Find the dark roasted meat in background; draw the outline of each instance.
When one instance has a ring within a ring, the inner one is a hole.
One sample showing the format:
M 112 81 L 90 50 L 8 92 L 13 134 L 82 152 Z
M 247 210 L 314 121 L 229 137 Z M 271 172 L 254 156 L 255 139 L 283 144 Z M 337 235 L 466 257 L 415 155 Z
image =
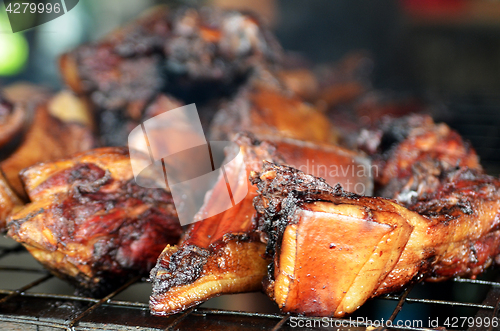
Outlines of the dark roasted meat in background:
M 78 101 L 74 101 L 74 96 L 68 95 L 66 99 L 71 101 L 60 105 L 59 96 L 65 94 L 62 92 L 53 97 L 45 88 L 27 84 L 17 84 L 3 88 L 2 92 L 6 99 L 0 98 L 0 198 L 0 233 L 4 230 L 7 217 L 14 207 L 22 204 L 28 199 L 19 175 L 22 170 L 39 162 L 53 161 L 96 146 L 91 123 L 83 123 L 77 119 L 85 116 L 85 111 L 77 108 Z M 54 111 L 62 107 L 63 109 L 64 117 L 57 116 L 61 113 Z
M 358 146 L 370 155 L 374 164 L 379 170 L 375 178 L 375 183 L 378 189 L 375 195 L 395 199 L 404 204 L 410 205 L 417 199 L 421 199 L 436 191 L 445 173 L 457 168 L 468 168 L 483 172 L 478 157 L 473 147 L 456 132 L 443 123 L 435 123 L 429 115 L 412 115 L 396 119 L 392 118 L 383 118 L 375 129 L 363 129 L 358 140 Z
M 232 95 L 256 67 L 278 64 L 281 57 L 281 49 L 270 32 L 260 25 L 257 19 L 250 15 L 216 8 L 186 8 L 171 10 L 165 7 L 156 7 L 131 24 L 112 33 L 97 43 L 84 45 L 62 56 L 60 62 L 61 69 L 65 82 L 77 93 L 88 97 L 96 110 L 104 145 L 125 145 L 128 131 L 145 119 L 144 109 L 160 91 L 187 104 L 196 103 L 199 109 L 206 109 L 201 114 L 203 124 L 207 127 L 216 108 L 211 106 L 211 100 Z
M 320 143 L 335 143 L 337 139 L 334 128 L 327 117 L 316 108 L 285 88 L 281 82 L 269 71 L 262 70 L 257 74 L 250 78 L 248 83 L 240 89 L 237 95 L 230 101 L 222 105 L 220 110 L 215 115 L 210 128 L 210 132 L 212 140 L 224 140 L 229 139 L 238 132 L 251 132 L 261 139 L 265 139 L 269 137 L 280 138 L 289 138 Z
M 35 165 L 22 172 L 22 178 L 29 196 L 32 202 L 12 214 L 8 222 L 8 236 L 23 244 L 36 259 L 54 274 L 74 284 L 80 292 L 95 295 L 100 295 L 111 289 L 115 288 L 133 276 L 145 274 L 153 267 L 159 254 L 167 244 L 176 244 L 181 234 L 181 228 L 178 221 L 170 192 L 163 189 L 145 189 L 135 183 L 127 148 L 102 148 L 75 155 L 71 158 Z

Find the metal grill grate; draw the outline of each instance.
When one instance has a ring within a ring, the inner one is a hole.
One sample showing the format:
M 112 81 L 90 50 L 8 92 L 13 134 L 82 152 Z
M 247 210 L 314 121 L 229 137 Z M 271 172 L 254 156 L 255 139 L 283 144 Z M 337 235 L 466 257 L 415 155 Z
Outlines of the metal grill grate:
M 294 326 L 304 326 L 302 329 L 313 330 L 324 330 L 327 322 L 330 329 L 341 330 L 362 330 L 366 329 L 389 330 L 429 330 L 437 326 L 428 324 L 435 320 L 436 312 L 448 311 L 449 317 L 461 318 L 464 308 L 470 310 L 466 323 L 459 319 L 455 327 L 445 327 L 445 316 L 440 317 L 438 326 L 444 329 L 495 330 L 500 328 L 493 325 L 486 326 L 477 324 L 469 325 L 471 318 L 484 320 L 498 318 L 498 309 L 500 301 L 500 282 L 494 281 L 500 274 L 497 270 L 492 270 L 478 280 L 456 279 L 443 283 L 414 285 L 397 295 L 390 295 L 368 301 L 367 306 L 378 307 L 392 304 L 391 309 L 381 312 L 375 308 L 370 314 L 370 321 L 357 320 L 368 311 L 363 306 L 360 312 L 350 318 L 361 323 L 349 323 L 349 319 L 333 319 L 309 318 L 276 314 L 232 311 L 196 307 L 171 317 L 156 317 L 150 315 L 147 303 L 116 299 L 117 295 L 131 286 L 145 280 L 138 278 L 133 279 L 119 289 L 101 299 L 54 293 L 39 293 L 32 290 L 54 277 L 41 268 L 21 267 L 7 265 L 1 261 L 9 258 L 17 261 L 18 254 L 27 254 L 20 244 L 12 247 L 0 247 L 0 277 L 6 273 L 28 274 L 37 278 L 15 289 L 7 289 L 15 279 L 4 277 L 0 284 L 0 330 L 7 330 L 180 330 L 237 330 L 282 330 L 301 329 Z M 481 295 L 474 300 L 450 300 L 446 294 L 453 287 L 460 292 L 468 292 Z M 394 326 L 373 328 L 383 317 L 385 321 L 391 321 Z M 433 294 L 436 288 L 445 288 L 444 293 L 437 293 L 437 299 Z M 427 316 L 422 315 L 427 311 Z

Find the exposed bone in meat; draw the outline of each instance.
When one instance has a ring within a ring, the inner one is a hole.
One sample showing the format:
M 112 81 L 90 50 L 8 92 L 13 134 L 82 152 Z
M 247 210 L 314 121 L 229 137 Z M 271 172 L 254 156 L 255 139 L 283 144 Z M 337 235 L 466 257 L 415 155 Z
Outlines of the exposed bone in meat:
M 152 313 L 158 315 L 166 315 L 178 312 L 220 294 L 261 290 L 261 281 L 266 274 L 269 261 L 263 258 L 266 245 L 261 243 L 254 220 L 255 212 L 252 202 L 256 194 L 256 188 L 252 185 L 245 199 L 234 207 L 225 212 L 193 224 L 187 232 L 181 245 L 177 247 L 166 246 L 151 274 L 153 285 L 153 292 L 150 303 Z M 248 177 L 251 172 L 261 170 L 263 159 L 283 163 L 289 160 L 298 166 L 309 167 L 309 171 L 316 171 L 308 162 L 308 158 L 314 154 L 318 156 L 317 162 L 319 166 L 335 164 L 339 166 L 368 166 L 368 161 L 356 153 L 333 147 L 324 147 L 293 140 L 276 140 L 271 144 L 265 141 L 260 142 L 246 135 L 236 135 L 235 141 L 241 148 L 243 156 L 231 169 L 226 168 L 226 175 L 237 180 L 239 184 L 237 189 L 243 189 L 248 184 Z M 217 206 L 219 196 L 227 190 L 225 180 L 220 178 L 196 217 L 202 218 L 204 213 Z M 327 179 L 333 183 L 341 182 L 346 185 L 346 180 L 350 179 L 355 183 L 359 183 L 371 188 L 371 177 L 329 177 L 326 172 Z
M 81 292 L 97 295 L 117 286 L 133 276 L 146 273 L 152 268 L 159 254 L 166 245 L 178 242 L 181 232 L 170 192 L 162 189 L 146 189 L 138 186 L 135 182 L 132 171 L 128 151 L 124 148 L 101 148 L 76 155 L 72 158 L 36 165 L 22 172 L 22 178 L 29 196 L 32 201 L 23 208 L 14 212 L 8 220 L 8 235 L 25 246 L 35 258 L 54 274 L 75 284 Z
M 63 90 L 52 97 L 48 102 L 48 108 L 51 115 L 65 122 L 79 123 L 95 131 L 95 122 L 92 114 L 92 110 L 86 99 L 75 95 L 74 93 L 68 90 Z
M 462 169 L 447 174 L 434 194 L 422 199 L 408 209 L 390 200 L 358 196 L 344 191 L 339 187 L 333 188 L 320 179 L 303 173 L 293 168 L 266 163 L 262 172 L 254 174 L 252 180 L 257 185 L 260 194 L 254 203 L 260 217 L 258 226 L 268 237 L 268 253 L 274 258 L 274 267 L 268 275 L 267 292 L 278 304 L 283 311 L 319 316 L 343 316 L 354 311 L 370 297 L 398 290 L 410 282 L 422 279 L 432 280 L 448 278 L 454 276 L 474 276 L 490 265 L 500 250 L 495 242 L 499 239 L 500 181 L 472 170 Z

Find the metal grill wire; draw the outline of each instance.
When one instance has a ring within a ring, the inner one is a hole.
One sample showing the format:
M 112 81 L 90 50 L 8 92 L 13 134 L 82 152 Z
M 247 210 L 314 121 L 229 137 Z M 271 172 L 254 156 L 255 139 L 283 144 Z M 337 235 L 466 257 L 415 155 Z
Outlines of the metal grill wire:
M 169 318 L 161 318 L 149 316 L 147 304 L 133 301 L 122 301 L 114 299 L 118 294 L 137 282 L 145 281 L 137 277 L 131 280 L 120 288 L 101 299 L 69 295 L 27 292 L 31 289 L 51 279 L 53 276 L 42 269 L 24 267 L 20 266 L 8 266 L 0 265 L 0 273 L 11 272 L 18 272 L 40 276 L 36 279 L 17 289 L 12 290 L 0 288 L 0 322 L 18 323 L 24 325 L 32 325 L 55 329 L 71 330 L 88 329 L 79 326 L 81 320 L 86 318 L 86 326 L 93 321 L 88 318 L 97 308 L 119 307 L 130 311 L 130 315 L 137 314 L 139 309 L 147 319 L 160 319 L 165 322 L 161 327 L 147 328 L 149 330 L 183 330 L 182 325 L 186 318 L 192 316 L 215 319 L 225 316 L 230 316 L 240 318 L 253 318 L 253 324 L 256 320 L 266 321 L 266 325 L 273 324 L 272 330 L 285 330 L 290 328 L 290 318 L 301 321 L 302 325 L 309 321 L 320 328 L 322 319 L 318 318 L 309 318 L 276 314 L 270 314 L 221 310 L 196 307 Z M 404 291 L 397 295 L 389 295 L 376 300 L 394 301 L 396 305 L 389 316 L 377 316 L 378 319 L 384 318 L 393 322 L 393 327 L 378 326 L 377 330 L 430 330 L 425 322 L 420 326 L 401 325 L 395 326 L 402 308 L 416 309 L 415 304 L 430 306 L 434 310 L 439 310 L 446 306 L 454 308 L 459 307 L 473 308 L 477 311 L 475 317 L 482 318 L 488 317 L 492 319 L 497 316 L 500 299 L 500 282 L 488 280 L 457 279 L 449 281 L 459 284 L 467 284 L 479 287 L 489 287 L 488 293 L 481 303 L 410 297 L 414 286 L 410 286 Z M 5 305 L 16 299 L 29 303 L 29 299 L 56 300 L 60 302 L 77 302 L 86 303 L 88 307 L 69 320 L 55 321 L 50 321 L 34 316 L 29 320 L 25 316 L 5 313 Z M 0 247 L 0 261 L 4 258 L 24 252 L 23 246 L 17 245 L 13 247 Z M 482 327 L 476 325 L 467 329 L 474 330 L 492 330 L 497 329 L 492 326 Z M 374 326 L 369 321 L 357 323 L 358 327 L 365 327 Z M 338 330 L 349 329 L 343 327 L 340 319 L 330 319 L 331 326 L 336 320 L 341 326 Z M 121 321 L 122 325 L 127 325 L 127 318 Z M 498 272 L 494 270 L 493 275 L 497 277 Z M 135 325 L 140 329 L 141 325 Z

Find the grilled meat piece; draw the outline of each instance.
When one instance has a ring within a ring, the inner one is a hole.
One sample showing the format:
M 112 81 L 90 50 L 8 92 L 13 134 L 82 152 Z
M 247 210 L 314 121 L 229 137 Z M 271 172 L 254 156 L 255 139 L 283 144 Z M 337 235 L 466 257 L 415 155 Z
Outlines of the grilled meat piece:
M 23 202 L 19 196 L 14 192 L 1 172 L 0 173 L 0 233 L 3 233 L 5 231 L 6 221 L 8 217 L 14 209 L 19 206 L 23 205 Z
M 75 93 L 89 96 L 94 104 L 102 108 L 116 110 L 139 103 L 142 104 L 154 95 L 160 89 L 162 80 L 160 74 L 157 70 L 160 66 L 163 43 L 170 32 L 169 23 L 167 19 L 168 11 L 164 8 L 156 8 L 130 25 L 115 31 L 99 42 L 80 46 L 76 49 L 60 57 L 60 67 L 64 80 Z
M 60 67 L 65 81 L 76 93 L 87 96 L 96 109 L 101 133 L 103 134 L 105 145 L 120 145 L 125 144 L 128 132 L 126 127 L 134 127 L 140 123 L 147 105 L 160 93 L 168 94 L 187 104 L 196 103 L 200 110 L 212 100 L 233 94 L 247 76 L 257 66 L 272 66 L 280 61 L 281 55 L 280 47 L 271 34 L 252 16 L 234 11 L 226 11 L 211 7 L 170 10 L 165 7 L 156 7 L 131 24 L 114 32 L 97 43 L 84 45 L 62 56 L 60 60 Z M 203 123 L 208 125 L 213 114 L 209 111 L 200 114 Z
M 250 186 L 249 191 L 244 199 L 230 210 L 203 220 L 203 214 L 211 214 L 210 210 L 218 206 L 220 197 L 227 191 L 226 181 L 221 177 L 207 197 L 205 203 L 196 216 L 200 221 L 193 224 L 187 232 L 181 245 L 174 247 L 169 246 L 165 248 L 151 274 L 153 285 L 153 294 L 150 300 L 150 307 L 153 314 L 166 315 L 175 313 L 200 303 L 212 297 L 225 293 L 234 293 L 258 290 L 262 288 L 261 281 L 266 274 L 269 261 L 264 258 L 266 245 L 262 243 L 254 221 L 255 211 L 252 202 L 256 195 L 256 186 Z M 318 146 L 300 141 L 277 139 L 271 143 L 265 141 L 260 142 L 245 134 L 238 134 L 234 140 L 241 148 L 242 158 L 225 170 L 230 183 L 238 183 L 236 190 L 232 185 L 233 196 L 239 196 L 238 190 L 245 190 L 248 184 L 248 177 L 251 172 L 261 170 L 263 160 L 279 162 L 288 162 L 325 176 L 333 185 L 339 182 L 347 186 L 349 179 L 353 186 L 358 183 L 371 188 L 371 179 L 368 175 L 364 177 L 338 176 L 333 173 L 320 171 L 327 165 L 335 165 L 339 167 L 368 167 L 368 160 L 355 153 L 331 146 Z M 316 158 L 317 168 L 309 159 L 313 154 Z
M 235 133 L 243 131 L 250 132 L 263 139 L 274 137 L 289 138 L 320 143 L 335 143 L 337 137 L 330 122 L 326 116 L 312 106 L 282 87 L 280 82 L 276 80 L 271 72 L 260 72 L 229 102 L 216 113 L 211 125 L 211 139 L 216 140 L 223 140 L 230 139 Z
M 444 173 L 453 170 L 457 167 L 467 167 L 481 172 L 482 168 L 476 153 L 469 143 L 464 141 L 457 132 L 451 129 L 445 123 L 435 124 L 429 115 L 413 115 L 397 119 L 390 118 L 383 121 L 377 129 L 362 131 L 359 140 L 359 146 L 371 156 L 375 166 L 379 170 L 375 180 L 379 188 L 377 195 L 395 199 L 404 204 L 409 205 L 435 191 L 440 184 Z
M 7 100 L 0 98 L 0 150 L 2 154 L 6 154 L 4 149 L 9 149 L 19 141 L 25 128 L 26 118 L 27 115 L 25 109 L 19 105 L 15 106 Z
M 196 216 L 202 220 L 193 224 L 185 235 L 181 244 L 177 247 L 167 246 L 160 256 L 156 265 L 151 272 L 150 278 L 153 284 L 153 293 L 150 299 L 151 312 L 156 315 L 166 315 L 176 313 L 221 294 L 254 291 L 261 289 L 261 282 L 266 273 L 268 262 L 263 257 L 265 245 L 261 243 L 256 233 L 253 218 L 255 212 L 252 202 L 257 193 L 247 180 L 251 171 L 259 170 L 262 159 L 280 161 L 276 154 L 274 146 L 266 142 L 259 142 L 246 135 L 240 135 L 234 139 L 240 147 L 242 156 L 234 161 L 231 167 L 225 167 L 226 175 L 230 182 L 238 184 L 232 187 L 235 196 L 237 190 L 250 190 L 240 203 L 224 212 L 203 220 L 203 212 L 210 212 L 210 208 L 217 208 L 219 196 L 228 192 L 224 177 L 219 178 L 213 189 L 206 197 L 206 202 Z
M 9 183 L 17 194 L 22 197 L 26 197 L 19 175 L 20 171 L 36 163 L 50 161 L 68 156 L 75 153 L 89 149 L 95 146 L 95 141 L 90 127 L 78 123 L 68 122 L 64 122 L 55 117 L 50 114 L 47 104 L 39 104 L 34 110 L 32 121 L 23 138 L 21 143 L 16 150 L 0 163 L 0 167 Z
M 74 123 L 74 115 L 81 112 L 75 111 L 74 107 L 69 107 L 67 102 L 64 111 L 65 117 L 61 120 L 52 114 L 53 108 L 60 108 L 58 97 L 50 98 L 50 93 L 42 88 L 27 84 L 18 84 L 7 87 L 2 91 L 6 99 L 0 99 L 0 153 L 1 157 L 0 164 L 0 233 L 5 229 L 6 219 L 15 206 L 20 206 L 27 197 L 19 176 L 21 170 L 38 162 L 48 161 L 93 147 L 95 143 L 90 123 Z
M 406 208 L 391 200 L 359 196 L 342 190 L 340 186 L 333 188 L 320 179 L 289 167 L 266 163 L 262 172 L 253 174 L 252 180 L 258 187 L 259 196 L 254 202 L 259 215 L 259 229 L 268 235 L 267 250 L 274 260 L 267 281 L 267 292 L 278 304 L 283 311 L 318 316 L 343 316 L 354 311 L 371 297 L 399 290 L 411 281 L 444 279 L 455 276 L 474 276 L 491 264 L 500 251 L 498 243 L 499 238 L 500 181 L 474 170 L 464 169 L 448 172 L 434 194 L 420 200 L 410 208 Z
M 68 280 L 82 292 L 94 295 L 100 295 L 124 282 L 133 276 L 147 273 L 154 265 L 158 256 L 166 244 L 175 244 L 181 235 L 181 228 L 177 218 L 170 192 L 162 189 L 147 189 L 140 187 L 135 183 L 127 148 L 102 148 L 78 154 L 68 159 L 39 164 L 24 170 L 21 175 L 31 202 L 11 215 L 7 226 L 9 236 L 24 245 L 37 260 L 58 277 Z

